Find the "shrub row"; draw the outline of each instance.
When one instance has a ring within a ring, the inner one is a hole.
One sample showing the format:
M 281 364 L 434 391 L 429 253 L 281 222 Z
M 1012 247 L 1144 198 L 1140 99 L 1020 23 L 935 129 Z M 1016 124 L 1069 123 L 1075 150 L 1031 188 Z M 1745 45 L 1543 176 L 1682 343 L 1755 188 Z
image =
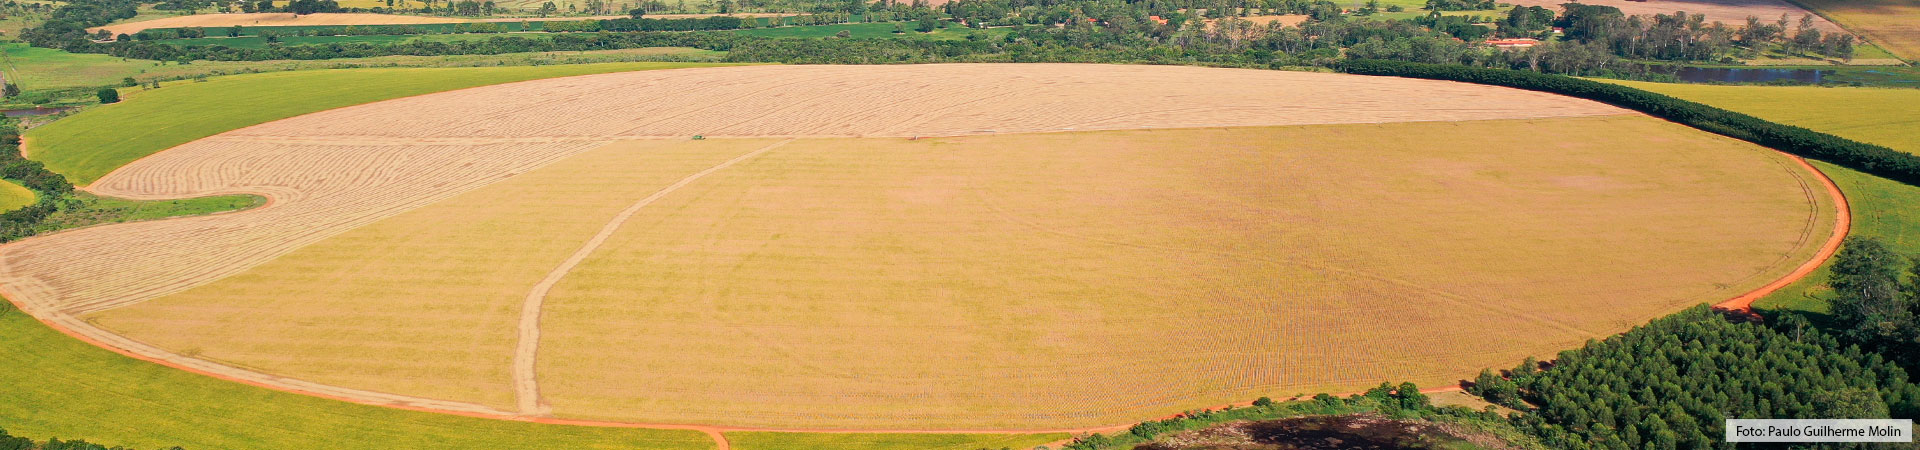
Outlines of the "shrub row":
M 45 169 L 42 163 L 25 159 L 19 150 L 20 139 L 17 130 L 11 122 L 0 123 L 0 177 L 16 181 L 37 194 L 37 199 L 34 204 L 0 214 L 0 242 L 7 242 L 33 235 L 36 226 L 59 209 L 59 203 L 73 192 L 73 186 L 62 176 Z
M 1381 60 L 1347 60 L 1335 64 L 1334 68 L 1348 73 L 1458 81 L 1503 86 L 1554 93 L 1598 101 L 1638 111 L 1700 129 L 1744 140 L 1799 156 L 1820 160 L 1912 185 L 1920 185 L 1920 157 L 1872 144 L 1864 143 L 1803 128 L 1775 123 L 1751 116 L 1630 87 L 1575 78 L 1527 71 Z

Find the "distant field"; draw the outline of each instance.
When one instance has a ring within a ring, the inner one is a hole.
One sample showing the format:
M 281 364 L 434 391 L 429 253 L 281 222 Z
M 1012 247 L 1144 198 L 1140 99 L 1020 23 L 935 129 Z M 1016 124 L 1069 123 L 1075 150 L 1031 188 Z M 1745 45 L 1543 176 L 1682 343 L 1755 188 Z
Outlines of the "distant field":
M 575 52 L 538 52 L 491 55 L 413 56 L 391 56 L 305 61 L 197 61 L 190 64 L 124 59 L 103 55 L 70 53 L 58 50 L 30 47 L 23 43 L 0 43 L 0 51 L 7 55 L 5 68 L 8 79 L 28 92 L 118 85 L 128 76 L 140 80 L 170 79 L 207 75 L 215 76 L 264 71 L 284 71 L 368 67 L 458 67 L 506 65 L 515 66 L 627 61 L 653 57 L 720 58 L 725 53 L 687 48 L 648 48 Z M 286 35 L 286 39 L 314 39 Z M 221 41 L 212 41 L 224 45 L 241 46 Z
M 1612 81 L 1754 115 L 1759 117 L 1872 143 L 1920 155 L 1920 118 L 1912 113 L 1913 105 L 1920 104 L 1920 89 L 1843 88 L 1685 85 Z M 1829 175 L 1847 195 L 1853 215 L 1851 235 L 1879 237 L 1901 253 L 1920 253 L 1920 208 L 1920 188 L 1876 177 L 1833 165 L 1816 162 L 1816 166 Z M 1761 308 L 1781 308 L 1823 312 L 1827 309 L 1824 298 L 1829 272 L 1824 269 L 1756 303 Z
M 445 42 L 484 40 L 496 37 L 520 37 L 545 38 L 550 35 L 543 33 L 515 33 L 511 34 L 491 33 L 469 34 L 386 35 L 336 36 L 279 36 L 278 41 L 279 45 L 292 46 L 298 45 L 362 43 L 380 45 L 414 41 Z M 264 48 L 270 44 L 264 37 L 252 36 L 231 38 L 223 37 L 165 40 L 160 42 L 175 45 L 219 45 L 237 48 Z
M 0 44 L 0 51 L 5 53 L 6 79 L 26 91 L 100 86 L 114 83 L 127 76 L 136 76 L 145 71 L 164 67 L 162 63 L 145 60 L 131 60 L 99 54 L 78 54 L 52 49 L 31 47 L 24 43 L 9 42 Z
M 582 20 L 617 18 L 626 18 L 626 15 L 599 16 L 470 18 L 392 14 L 352 13 L 321 13 L 298 16 L 288 13 L 216 13 L 206 14 L 172 16 L 148 20 L 125 21 L 101 27 L 96 27 L 89 30 L 106 29 L 115 34 L 130 34 L 149 29 L 166 28 L 201 27 L 206 28 L 240 26 L 246 27 L 261 26 L 334 26 L 357 25 L 435 24 L 478 22 L 504 22 Z M 655 18 L 692 18 L 713 16 L 719 14 L 658 14 L 648 16 Z M 743 17 L 767 16 L 772 14 L 734 14 Z
M 36 199 L 36 193 L 16 183 L 6 180 L 0 180 L 0 212 L 9 211 L 33 204 Z
M 507 82 L 597 73 L 712 66 L 704 63 L 611 63 L 605 64 L 437 69 L 366 69 L 269 73 L 225 77 L 202 83 L 184 82 L 149 91 L 123 89 L 131 101 L 106 106 L 27 131 L 25 154 L 82 186 L 122 165 L 161 150 L 224 131 L 311 112 L 405 96 Z M 99 133 L 101 129 L 138 129 L 139 133 Z M 240 109 L 235 104 L 250 105 Z
M 1920 3 L 1909 0 L 1793 0 L 1798 3 L 1813 8 L 1853 32 L 1863 35 L 1886 50 L 1909 61 L 1920 59 Z
M 1585 0 L 1578 3 L 1590 5 L 1612 6 L 1621 9 L 1625 14 L 1649 16 L 1660 14 L 1672 15 L 1677 11 L 1704 15 L 1707 23 L 1722 22 L 1730 26 L 1743 26 L 1748 16 L 1759 17 L 1765 23 L 1771 23 L 1784 14 L 1789 15 L 1790 27 L 1796 26 L 1801 17 L 1813 15 L 1816 27 L 1824 31 L 1839 31 L 1841 27 L 1787 0 L 1692 0 L 1668 2 L 1652 2 L 1636 0 Z M 1564 0 L 1502 0 L 1501 3 L 1525 6 L 1540 6 L 1559 12 L 1563 11 Z

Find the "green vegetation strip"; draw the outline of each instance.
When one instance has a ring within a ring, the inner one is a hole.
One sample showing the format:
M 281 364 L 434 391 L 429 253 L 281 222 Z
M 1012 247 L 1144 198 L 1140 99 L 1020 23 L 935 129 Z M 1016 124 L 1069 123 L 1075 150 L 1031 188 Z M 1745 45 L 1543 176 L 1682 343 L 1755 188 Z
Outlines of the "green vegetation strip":
M 37 197 L 34 192 L 16 183 L 0 179 L 0 212 L 10 211 L 33 204 Z
M 81 438 L 100 443 L 145 448 L 182 447 L 200 449 L 231 448 L 599 448 L 712 449 L 713 441 L 699 432 L 687 431 L 563 426 L 485 419 L 366 406 L 282 392 L 206 377 L 118 355 L 57 333 L 5 303 L 0 303 L 0 361 L 7 361 L 7 370 L 0 371 L 0 421 L 11 434 L 42 439 L 50 437 Z
M 28 158 L 45 163 L 49 169 L 83 186 L 132 161 L 175 146 L 226 131 L 318 111 L 402 97 L 479 86 L 536 79 L 615 72 L 716 66 L 708 63 L 654 63 L 638 62 L 577 65 L 432 69 L 357 69 L 256 74 L 214 78 L 204 82 L 178 83 L 155 90 L 123 89 L 127 101 L 98 107 L 29 131 L 26 135 Z

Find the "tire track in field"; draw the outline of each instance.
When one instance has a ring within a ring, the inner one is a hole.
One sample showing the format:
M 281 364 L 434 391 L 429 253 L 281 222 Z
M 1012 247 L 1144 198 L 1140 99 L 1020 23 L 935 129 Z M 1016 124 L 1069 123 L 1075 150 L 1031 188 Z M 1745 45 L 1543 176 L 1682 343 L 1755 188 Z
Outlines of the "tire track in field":
M 533 287 L 523 302 L 518 327 L 518 339 L 513 357 L 513 384 L 519 413 L 523 415 L 544 416 L 550 414 L 552 408 L 541 401 L 536 372 L 537 353 L 541 312 L 545 298 L 554 286 L 598 248 L 628 220 L 643 208 L 663 197 L 706 176 L 736 164 L 759 156 L 793 141 L 793 139 L 785 139 L 739 156 L 688 176 L 638 201 L 611 219 L 590 239 Z M 725 441 L 721 438 L 722 449 Z

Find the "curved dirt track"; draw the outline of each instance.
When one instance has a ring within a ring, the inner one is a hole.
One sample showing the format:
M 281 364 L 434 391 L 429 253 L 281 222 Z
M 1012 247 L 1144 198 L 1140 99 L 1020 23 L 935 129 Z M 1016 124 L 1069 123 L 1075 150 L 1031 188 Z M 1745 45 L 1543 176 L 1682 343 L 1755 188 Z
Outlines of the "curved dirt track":
M 129 165 L 94 186 L 102 194 L 142 198 L 168 198 L 245 192 L 270 196 L 271 206 L 235 214 L 77 230 L 0 247 L 5 263 L 0 286 L 21 307 L 70 334 L 137 357 L 227 379 L 356 402 L 476 416 L 582 425 L 659 427 L 704 431 L 727 447 L 719 432 L 754 429 L 533 418 L 481 406 L 330 387 L 237 369 L 174 354 L 107 333 L 72 316 L 143 301 L 233 274 L 303 245 L 551 162 L 615 139 L 678 138 L 694 134 L 713 136 L 918 136 L 1098 129 L 1161 128 L 1584 116 L 1626 113 L 1605 105 L 1529 92 L 1443 82 L 1319 74 L 1174 67 L 1045 65 L 1023 66 L 958 65 L 866 67 L 763 67 L 630 73 L 510 84 L 345 108 L 248 128 L 189 144 Z M 1846 226 L 1843 206 L 1840 224 L 1819 257 L 1788 278 L 1803 276 L 1830 254 Z M 923 432 L 1106 431 L 1113 426 L 1070 430 L 856 430 L 866 432 Z M 1312 107 L 1335 93 L 1343 97 L 1342 108 Z M 1224 92 L 1220 82 L 1249 88 Z

